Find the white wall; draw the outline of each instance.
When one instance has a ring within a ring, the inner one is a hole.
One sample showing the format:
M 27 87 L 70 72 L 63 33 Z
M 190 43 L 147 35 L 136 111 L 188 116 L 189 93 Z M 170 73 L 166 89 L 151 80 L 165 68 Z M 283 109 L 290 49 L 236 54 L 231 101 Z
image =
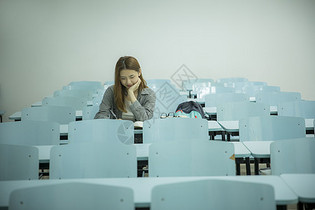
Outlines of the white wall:
M 197 1 L 164 1 L 134 0 L 130 1 L 74 0 L 0 0 L 0 110 L 6 110 L 5 118 L 14 113 L 49 95 L 71 81 L 84 80 L 96 80 L 100 81 L 113 80 L 115 62 L 122 55 L 132 55 L 138 58 L 142 67 L 145 79 L 160 78 L 170 78 L 183 63 L 200 78 L 245 77 L 253 81 L 263 81 L 271 85 L 280 86 L 282 91 L 300 91 L 303 99 L 315 100 L 315 1 L 271 0 L 219 0 Z

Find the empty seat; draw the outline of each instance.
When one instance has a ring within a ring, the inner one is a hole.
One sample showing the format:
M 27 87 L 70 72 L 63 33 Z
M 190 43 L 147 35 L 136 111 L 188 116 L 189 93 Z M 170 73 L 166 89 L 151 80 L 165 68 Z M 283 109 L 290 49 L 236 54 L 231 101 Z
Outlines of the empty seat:
M 267 184 L 253 183 L 238 181 L 212 179 L 214 180 L 207 180 L 189 181 L 159 185 L 153 188 L 151 198 L 152 201 L 150 210 L 169 210 L 174 209 L 189 210 L 193 209 L 204 210 L 232 209 L 253 210 L 251 209 L 267 210 L 276 209 L 275 195 L 273 187 Z
M 65 96 L 61 96 L 57 97 L 45 97 L 42 101 L 42 105 L 44 106 L 48 105 L 59 106 L 65 106 L 72 107 L 77 110 L 82 110 L 83 108 L 83 107 L 87 106 L 87 100 L 84 98 L 75 97 Z
M 152 177 L 184 176 L 226 176 L 235 175 L 235 166 L 234 145 L 225 142 L 207 141 L 204 142 L 200 141 L 173 141 L 171 142 L 157 142 L 150 145 L 149 150 L 149 176 Z
M 61 97 L 59 96 L 68 97 L 75 97 L 84 98 L 86 100 L 92 100 L 94 92 L 95 93 L 97 92 L 94 90 L 77 89 L 72 89 L 74 90 L 58 90 L 54 92 L 54 97 Z
M 219 105 L 231 102 L 242 102 L 249 101 L 249 97 L 247 95 L 240 93 L 218 93 L 214 94 L 209 94 L 205 96 L 205 107 L 216 107 Z
M 273 175 L 278 175 L 288 173 L 315 173 L 315 138 L 298 138 L 296 139 L 290 139 L 272 142 L 270 146 L 271 158 L 271 171 Z
M 0 180 L 29 180 L 38 179 L 39 166 L 39 162 L 38 149 L 35 147 L 18 145 L 14 145 L 0 144 Z
M 176 118 L 157 119 L 153 119 L 144 121 L 143 126 L 143 143 L 148 143 L 166 141 L 180 141 L 190 139 L 205 141 L 209 139 L 208 130 L 208 121 L 204 119 L 185 118 L 181 118 L 175 117 Z
M 53 179 L 85 178 L 110 178 L 114 177 L 118 178 L 125 177 L 137 177 L 137 166 L 136 149 L 134 145 L 127 145 L 117 142 L 96 142 L 92 143 L 88 143 L 61 145 L 52 147 L 50 155 L 50 178 Z
M 134 209 L 133 192 L 131 188 L 115 186 L 110 186 L 98 184 L 73 182 L 74 183 L 63 183 L 42 185 L 15 190 L 11 193 L 9 201 L 9 209 L 18 210 L 26 210 L 30 209 L 35 210 L 68 210 L 72 209 L 81 210 L 91 209 L 95 210 L 108 209 L 118 209 L 116 210 Z
M 4 144 L 27 145 L 58 145 L 60 142 L 60 124 L 53 122 L 31 121 L 21 121 L 19 122 L 8 122 L 0 124 L 0 143 Z
M 278 106 L 278 115 L 281 116 L 287 116 L 302 117 L 306 119 L 314 119 L 315 117 L 315 101 L 308 101 L 302 100 L 300 101 L 295 101 L 280 103 Z
M 98 119 L 96 120 L 87 120 L 71 122 L 68 129 L 68 139 L 70 144 L 76 143 L 93 142 L 121 142 L 125 144 L 134 144 L 134 122 L 126 120 L 104 119 Z
M 93 120 L 96 114 L 99 110 L 99 105 L 95 105 L 91 106 L 87 106 L 82 109 L 82 120 Z
M 271 106 L 276 106 L 281 103 L 286 102 L 293 101 L 297 101 L 301 100 L 301 94 L 297 92 L 267 92 L 263 91 L 265 92 L 260 92 L 256 94 L 256 102 L 264 103 Z
M 73 90 L 74 89 L 84 89 L 88 90 L 89 89 L 91 90 L 102 89 L 103 87 L 102 83 L 98 81 L 72 81 L 74 82 L 70 82 L 68 86 L 67 85 L 65 89 Z
M 177 108 L 180 103 L 187 101 L 187 97 L 185 96 L 180 95 L 177 93 L 175 93 L 177 94 L 167 98 L 161 98 L 157 100 L 156 101 L 153 116 L 154 119 L 157 119 L 161 117 L 161 115 L 166 114 L 175 113 Z
M 220 121 L 234 120 L 238 120 L 249 117 L 258 116 L 268 116 L 270 115 L 269 106 L 261 103 L 254 103 L 247 101 L 245 102 L 235 102 L 222 104 L 217 107 L 217 120 Z
M 239 127 L 240 141 L 260 141 L 267 140 L 267 141 L 284 139 L 293 138 L 301 138 L 306 136 L 305 125 L 305 119 L 298 117 L 273 116 L 255 117 L 251 117 L 242 119 L 239 122 Z
M 67 124 L 76 120 L 76 113 L 75 109 L 71 107 L 61 106 L 43 106 L 41 107 L 34 107 L 24 108 L 21 113 L 21 120 L 23 121 L 27 120 L 38 121 L 47 121 L 56 122 L 60 124 Z

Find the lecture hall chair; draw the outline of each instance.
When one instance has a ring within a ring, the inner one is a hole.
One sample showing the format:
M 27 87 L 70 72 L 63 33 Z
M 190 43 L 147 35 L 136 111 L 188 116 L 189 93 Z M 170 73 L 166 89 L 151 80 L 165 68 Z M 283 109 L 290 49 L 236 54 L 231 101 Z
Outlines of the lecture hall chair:
M 24 121 L 28 120 L 35 121 L 47 121 L 56 122 L 60 124 L 68 124 L 76 120 L 76 112 L 74 108 L 73 107 L 59 106 L 51 106 L 47 105 L 49 106 L 35 107 L 30 107 L 22 109 L 21 114 L 21 120 Z
M 261 210 L 267 210 L 276 209 L 275 195 L 273 187 L 267 184 L 253 183 L 242 181 L 222 180 L 215 179 L 211 180 L 207 180 L 189 181 L 166 184 L 156 186 L 152 189 L 151 200 L 152 200 L 150 208 L 152 210 L 170 210 L 174 209 L 189 210 L 194 209 L 203 210 L 207 210 L 211 209 L 215 210 L 234 209 L 250 210 L 254 209 Z
M 272 142 L 270 146 L 271 158 L 270 156 L 271 165 L 271 169 L 272 175 L 278 175 L 292 173 L 315 173 L 315 138 L 297 138 L 295 139 L 288 139 Z
M 7 180 L 34 180 L 39 179 L 39 159 L 38 150 L 36 147 L 20 145 L 16 145 L 0 144 L 0 181 Z
M 60 179 L 83 178 L 122 178 L 137 177 L 137 164 L 136 149 L 134 145 L 125 145 L 119 142 L 100 142 L 86 143 L 62 145 L 55 146 L 51 148 L 50 159 L 50 179 Z
M 77 110 L 81 110 L 85 107 L 87 106 L 87 100 L 83 98 L 74 97 L 68 96 L 61 96 L 57 97 L 45 97 L 42 101 L 42 106 L 50 105 L 57 106 L 65 106 L 72 107 Z
M 244 102 L 249 101 L 249 97 L 245 94 L 241 93 L 217 93 L 213 94 L 207 94 L 205 97 L 205 107 L 216 107 L 219 105 L 231 102 Z
M 301 99 L 301 94 L 297 92 L 267 92 L 263 91 L 256 94 L 256 102 L 264 103 L 270 106 L 276 106 L 281 103 L 293 101 L 300 101 Z
M 82 143 L 87 142 L 85 143 L 100 142 L 120 142 L 126 144 L 134 144 L 134 122 L 127 120 L 103 119 L 96 119 L 94 120 L 89 120 L 77 121 L 69 123 L 68 132 L 68 136 L 69 144 Z
M 87 89 L 94 90 L 100 89 L 104 88 L 104 87 L 101 82 L 97 81 L 73 81 L 68 84 L 68 86 L 65 86 L 65 89 L 73 90 L 74 89 L 82 89 L 89 90 Z
M 20 121 L 18 122 L 6 122 L 0 124 L 0 143 L 3 144 L 26 145 L 34 146 L 43 145 L 59 145 L 60 141 L 60 125 L 55 122 L 31 121 Z
M 270 115 L 269 106 L 265 104 L 259 103 L 253 103 L 248 101 L 245 101 L 241 102 L 235 102 L 225 103 L 217 106 L 217 120 L 220 121 L 236 121 L 244 118 L 256 116 L 268 116 Z
M 96 210 L 106 209 L 129 210 L 133 210 L 135 205 L 134 206 L 133 192 L 131 188 L 105 185 L 90 183 L 74 182 L 69 183 L 55 183 L 19 189 L 12 192 L 9 199 L 9 210 L 30 210 L 28 209 L 36 210 L 68 210 L 72 209 L 81 210 L 91 209 Z
M 95 94 L 96 94 L 95 90 L 76 89 L 71 90 L 67 90 L 61 89 L 63 90 L 58 90 L 54 92 L 53 96 L 56 97 L 64 96 L 69 97 L 74 97 L 83 98 L 87 101 L 92 100 L 94 95 Z
M 208 121 L 205 119 L 183 118 L 177 117 L 170 117 L 172 118 L 158 119 L 153 119 L 144 121 L 143 126 L 143 143 L 149 143 L 165 141 L 181 141 L 189 139 L 193 139 L 198 140 L 205 141 L 209 140 L 208 129 Z
M 276 116 L 257 116 L 253 117 L 244 118 L 239 121 L 239 127 L 240 141 L 269 141 L 285 139 L 292 138 L 302 138 L 306 136 L 305 121 L 303 118 L 298 117 Z
M 314 119 L 315 117 L 315 101 L 299 100 L 301 101 L 294 101 L 286 102 L 278 104 L 278 115 L 281 116 L 286 116 L 301 117 L 307 119 Z
M 150 145 L 149 150 L 149 177 L 165 177 L 188 176 L 232 176 L 236 175 L 234 148 L 234 144 L 229 144 L 225 142 L 209 141 L 201 141 L 188 140 L 184 141 L 156 142 Z

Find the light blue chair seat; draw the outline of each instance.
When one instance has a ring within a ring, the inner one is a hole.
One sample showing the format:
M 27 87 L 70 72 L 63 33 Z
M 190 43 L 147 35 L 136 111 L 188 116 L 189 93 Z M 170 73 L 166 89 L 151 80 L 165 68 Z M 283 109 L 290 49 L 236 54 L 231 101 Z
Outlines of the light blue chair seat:
M 207 141 L 203 142 L 201 141 L 174 141 L 170 142 L 157 142 L 150 145 L 149 150 L 149 176 L 152 177 L 187 176 L 232 176 L 236 174 L 235 168 L 234 149 L 234 145 L 225 142 Z
M 130 210 L 134 209 L 133 192 L 131 188 L 87 183 L 71 182 L 73 183 L 62 183 L 45 185 L 15 190 L 11 193 L 9 203 L 9 209 L 18 210 L 26 210 L 30 209 L 35 210 L 71 210 L 69 209 L 84 210 L 89 209 L 98 210 L 105 209 Z
M 87 100 L 83 98 L 66 96 L 61 96 L 57 97 L 45 97 L 42 101 L 42 105 L 44 106 L 48 105 L 59 106 L 65 106 L 72 107 L 77 110 L 82 110 L 83 108 L 87 106 Z
M 294 101 L 300 101 L 301 99 L 301 94 L 297 92 L 260 92 L 256 94 L 256 102 L 264 103 L 271 106 L 276 106 L 281 103 L 285 102 Z
M 137 177 L 137 166 L 136 149 L 134 145 L 126 145 L 116 142 L 95 142 L 91 143 L 87 143 L 62 145 L 52 147 L 50 155 L 50 179 L 87 178 L 120 178 Z
M 76 89 L 72 89 L 74 90 L 59 90 L 55 91 L 53 96 L 56 97 L 61 97 L 59 96 L 68 97 L 73 97 L 84 98 L 86 100 L 92 100 L 94 94 L 96 94 L 96 91 L 94 90 Z
M 271 171 L 273 175 L 278 175 L 292 173 L 315 173 L 315 138 L 298 138 L 294 139 L 289 139 L 278 141 L 272 142 L 270 146 L 271 158 L 270 156 L 271 164 Z
M 34 147 L 29 146 L 15 145 L 0 144 L 0 180 L 35 180 L 39 178 L 38 171 L 39 173 L 39 162 L 38 149 Z
M 97 119 L 95 120 L 87 120 L 71 122 L 68 129 L 68 139 L 70 144 L 78 143 L 93 142 L 120 142 L 126 144 L 134 144 L 134 122 L 126 120 L 104 119 Z
M 32 121 L 20 121 L 18 122 L 8 122 L 0 124 L 0 143 L 3 144 L 26 145 L 58 145 L 60 142 L 60 125 L 54 122 Z
M 86 89 L 86 90 L 90 89 L 94 90 L 98 89 L 102 89 L 103 87 L 102 83 L 98 81 L 73 81 L 72 83 L 71 81 L 67 87 L 67 89 L 73 90 L 74 89 Z
M 240 93 L 218 93 L 214 94 L 209 94 L 205 96 L 205 107 L 216 107 L 219 105 L 231 102 L 244 102 L 249 101 L 249 97 L 247 95 Z
M 143 143 L 149 143 L 165 141 L 181 141 L 188 140 L 205 141 L 209 140 L 208 129 L 208 122 L 206 119 L 202 119 L 171 117 L 173 118 L 159 119 L 153 119 L 144 121 L 143 126 Z
M 32 107 L 24 108 L 21 113 L 21 120 L 23 121 L 27 120 L 38 121 L 47 121 L 56 122 L 60 124 L 67 124 L 76 120 L 76 113 L 75 109 L 71 107 L 61 106 L 52 106 L 46 105 L 48 106 L 36 107 Z
M 247 78 L 237 77 L 232 77 L 230 78 L 221 78 L 216 81 L 218 83 L 224 84 L 228 84 L 240 82 L 247 82 L 248 80 Z
M 277 108 L 279 117 L 280 116 L 287 116 L 302 117 L 306 119 L 314 119 L 315 117 L 315 101 L 308 101 L 302 100 L 300 101 L 295 101 L 280 103 Z
M 269 116 L 270 114 L 270 110 L 268 105 L 260 103 L 254 103 L 247 101 L 243 102 L 235 102 L 218 105 L 217 110 L 217 120 L 220 121 L 238 120 L 249 117 L 258 116 Z
M 305 125 L 305 121 L 303 118 L 297 117 L 272 116 L 259 117 L 250 117 L 239 120 L 239 127 L 240 141 L 264 141 L 264 140 L 268 141 L 284 139 L 297 138 L 303 138 L 306 136 Z
M 93 120 L 96 114 L 99 110 L 99 105 L 95 105 L 91 106 L 87 106 L 82 109 L 82 120 Z
M 190 210 L 194 209 L 203 210 L 207 210 L 211 209 L 218 210 L 231 209 L 254 210 L 269 210 L 276 209 L 275 195 L 273 187 L 267 184 L 251 183 L 240 181 L 222 180 L 216 179 L 218 180 L 206 180 L 190 181 L 160 185 L 153 188 L 151 198 L 152 196 L 151 210 L 168 210 L 173 209 Z

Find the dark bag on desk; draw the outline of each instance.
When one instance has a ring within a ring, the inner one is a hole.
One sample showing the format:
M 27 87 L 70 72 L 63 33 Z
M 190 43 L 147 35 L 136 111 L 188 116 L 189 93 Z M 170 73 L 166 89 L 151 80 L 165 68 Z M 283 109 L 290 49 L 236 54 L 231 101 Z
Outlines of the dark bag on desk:
M 192 101 L 186 101 L 188 102 L 184 102 L 180 104 L 179 104 L 176 110 L 175 115 L 177 117 L 194 118 L 206 118 L 202 107 L 199 103 Z

